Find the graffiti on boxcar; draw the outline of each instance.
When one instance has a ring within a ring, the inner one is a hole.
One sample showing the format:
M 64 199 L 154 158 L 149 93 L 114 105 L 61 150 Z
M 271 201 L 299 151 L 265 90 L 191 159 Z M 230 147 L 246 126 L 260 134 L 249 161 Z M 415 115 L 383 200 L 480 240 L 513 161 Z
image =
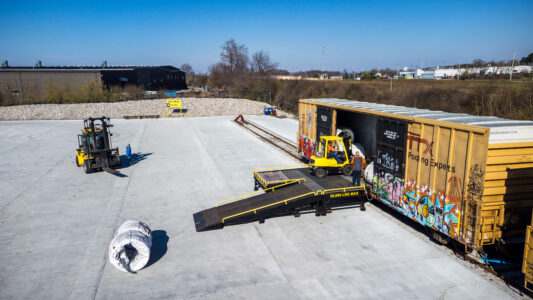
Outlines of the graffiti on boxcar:
M 309 138 L 308 137 L 300 136 L 299 143 L 299 148 L 305 157 L 309 159 L 314 152 L 315 144 L 315 142 Z
M 307 128 L 307 130 L 313 130 L 313 124 L 312 122 L 314 114 L 314 109 L 307 109 L 307 113 L 308 117 L 306 126 Z
M 299 138 L 299 152 L 302 154 L 308 159 L 313 155 L 315 147 L 315 141 L 305 136 L 301 135 Z M 315 108 L 310 108 L 312 109 L 306 108 L 306 112 L 302 113 L 301 120 L 301 127 L 304 128 L 305 126 L 304 132 L 313 132 L 314 128 L 313 123 L 313 119 L 315 112 Z M 305 117 L 307 113 L 307 118 Z
M 380 199 L 390 205 L 397 206 L 400 204 L 402 196 L 403 184 L 403 180 L 388 173 L 383 173 L 385 174 L 379 176 L 375 176 L 373 182 L 373 190 L 375 194 L 379 195 Z
M 476 164 L 470 168 L 469 178 L 469 182 L 467 186 L 467 190 L 470 195 L 476 200 L 480 198 L 482 194 L 483 190 L 483 177 L 484 173 L 482 168 L 477 164 Z
M 464 227 L 465 227 L 464 234 L 464 240 L 468 243 L 472 243 L 474 238 L 474 234 L 476 225 L 478 221 L 477 218 L 477 213 L 483 192 L 483 184 L 484 170 L 477 163 L 470 168 L 469 173 L 467 188 L 466 201 Z
M 398 158 L 394 158 L 389 155 L 389 153 L 385 152 L 386 153 L 381 153 L 381 154 L 377 159 L 377 164 L 394 171 L 397 172 L 399 171 L 399 163 Z
M 460 204 L 461 198 L 458 193 L 458 187 L 451 190 L 453 194 L 446 196 L 443 191 L 434 191 L 430 189 L 428 185 L 417 185 L 415 180 L 407 180 L 404 185 L 402 180 L 387 173 L 374 177 L 373 190 L 379 197 L 382 202 L 392 207 L 401 213 L 425 226 L 427 226 L 446 235 L 459 239 L 459 229 L 461 214 Z M 456 184 L 460 182 L 452 177 L 450 181 Z
M 459 202 L 462 197 L 463 197 L 463 193 L 462 189 L 463 187 L 461 179 L 456 177 L 457 176 L 452 176 L 452 177 L 448 179 L 449 187 L 450 185 L 449 192 L 449 197 L 453 199 L 457 199 Z

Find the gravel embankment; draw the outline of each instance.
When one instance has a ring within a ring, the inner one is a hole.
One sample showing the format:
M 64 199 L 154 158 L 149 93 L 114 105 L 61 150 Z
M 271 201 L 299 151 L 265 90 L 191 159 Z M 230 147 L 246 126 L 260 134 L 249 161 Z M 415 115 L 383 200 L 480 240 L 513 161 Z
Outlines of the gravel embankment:
M 104 116 L 112 118 L 123 118 L 124 116 L 157 115 L 161 117 L 166 117 L 166 99 L 155 99 L 105 103 L 58 104 L 46 104 L 24 105 L 4 107 L 0 107 L 0 120 L 81 120 L 89 117 Z M 193 117 L 227 115 L 252 114 L 262 114 L 264 107 L 269 106 L 268 104 L 261 102 L 244 99 L 226 98 L 181 98 L 184 112 L 183 117 Z M 178 110 L 170 117 L 179 117 L 179 110 Z M 278 110 L 278 115 L 287 115 Z

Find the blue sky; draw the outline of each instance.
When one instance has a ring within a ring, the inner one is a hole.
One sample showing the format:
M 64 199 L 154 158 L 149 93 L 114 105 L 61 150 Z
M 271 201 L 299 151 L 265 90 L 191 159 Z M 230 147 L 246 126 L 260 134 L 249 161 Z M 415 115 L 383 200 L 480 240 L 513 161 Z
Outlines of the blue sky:
M 343 70 L 363 69 L 403 66 L 432 66 L 470 61 L 475 58 L 490 59 L 511 59 L 515 49 L 519 58 L 533 52 L 533 1 L 312 1 L 63 1 L 2 1 L 0 11 L 0 59 L 9 61 L 10 65 L 33 65 L 39 59 L 46 65 L 99 65 L 104 59 L 111 65 L 152 65 L 169 64 L 177 66 L 188 62 L 194 70 L 204 72 L 219 59 L 221 45 L 230 37 L 247 46 L 250 54 L 260 49 L 265 50 L 280 67 L 292 71 L 314 69 Z M 326 46 L 326 53 L 322 57 L 321 48 Z

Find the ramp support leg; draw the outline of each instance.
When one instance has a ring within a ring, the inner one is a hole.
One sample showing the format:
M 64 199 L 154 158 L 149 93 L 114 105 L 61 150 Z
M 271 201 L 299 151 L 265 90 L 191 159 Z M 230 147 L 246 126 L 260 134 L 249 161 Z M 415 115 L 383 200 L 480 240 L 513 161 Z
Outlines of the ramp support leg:
M 258 190 L 260 187 L 259 183 L 256 177 L 254 175 L 254 191 L 258 191 Z
M 319 200 L 318 202 L 317 200 L 316 207 L 315 216 L 326 216 L 328 211 L 326 204 L 324 200 Z
M 296 209 L 292 209 L 291 212 L 292 213 L 294 217 L 300 217 L 300 211 Z

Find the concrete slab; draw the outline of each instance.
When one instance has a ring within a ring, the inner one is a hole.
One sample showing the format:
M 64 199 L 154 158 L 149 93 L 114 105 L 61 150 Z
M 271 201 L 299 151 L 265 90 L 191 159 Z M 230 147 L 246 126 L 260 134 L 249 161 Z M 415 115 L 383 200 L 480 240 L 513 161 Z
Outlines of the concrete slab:
M 298 127 L 299 125 L 298 120 L 290 118 L 279 118 L 271 116 L 259 115 L 246 115 L 245 119 L 250 121 L 271 131 L 274 132 L 288 140 L 293 142 L 296 146 L 297 140 Z
M 113 120 L 113 140 L 123 153 L 125 143 L 129 143 L 142 160 L 122 170 L 124 178 L 105 173 L 86 174 L 74 165 L 74 149 L 77 143 L 76 136 L 82 125 L 82 121 L 48 121 L 0 122 L 0 291 L 0 298 L 224 298 L 389 298 L 402 299 L 425 298 L 509 298 L 507 294 L 487 280 L 372 209 L 363 212 L 357 209 L 336 210 L 326 218 L 304 213 L 300 218 L 282 217 L 267 220 L 265 224 L 254 223 L 228 227 L 223 230 L 199 233 L 195 231 L 191 214 L 214 205 L 217 201 L 253 191 L 252 168 L 294 164 L 293 159 L 257 138 L 231 121 L 232 117 L 147 120 Z M 107 247 L 117 226 L 129 218 L 145 221 L 154 231 L 153 255 L 147 267 L 136 274 L 119 272 L 107 262 Z

